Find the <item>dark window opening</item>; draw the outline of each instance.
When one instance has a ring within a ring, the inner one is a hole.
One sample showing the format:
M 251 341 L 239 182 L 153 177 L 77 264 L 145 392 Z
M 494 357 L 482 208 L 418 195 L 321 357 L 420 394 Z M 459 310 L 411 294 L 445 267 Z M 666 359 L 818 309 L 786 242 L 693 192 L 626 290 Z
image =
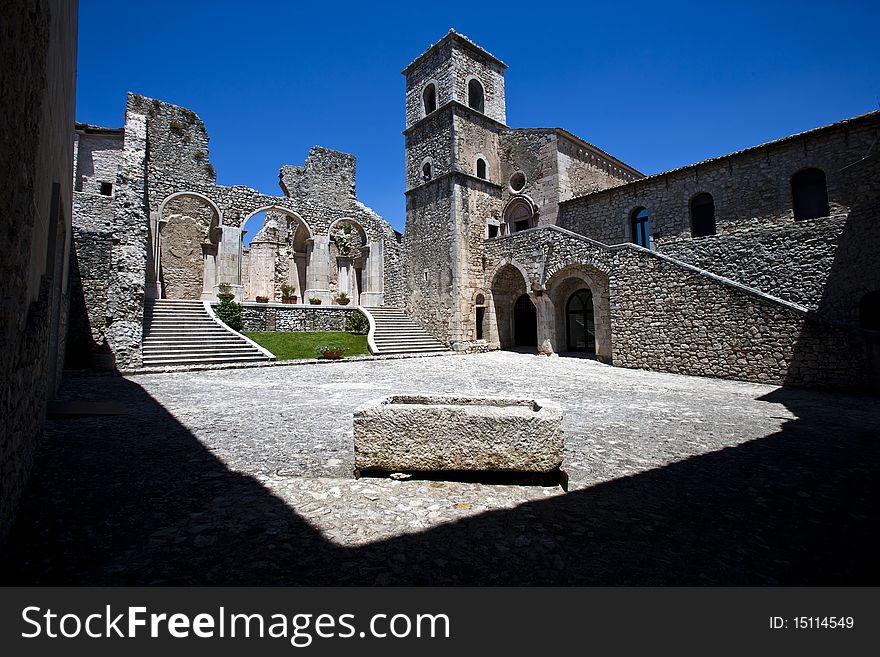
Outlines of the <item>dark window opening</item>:
M 523 294 L 516 301 L 514 305 L 514 346 L 518 347 L 525 346 L 537 347 L 537 311 L 528 294 Z
M 645 248 L 650 248 L 649 223 L 649 216 L 646 208 L 637 208 L 632 212 L 631 219 L 631 241 L 636 244 Z
M 694 197 L 691 203 L 691 211 L 692 237 L 702 237 L 716 234 L 715 208 L 713 197 L 707 193 L 701 193 Z
M 485 298 L 482 294 L 478 294 L 476 298 L 475 318 L 476 322 L 476 340 L 482 340 L 484 335 L 483 324 L 485 313 Z
M 423 100 L 424 112 L 426 116 L 436 110 L 436 90 L 434 84 L 432 83 L 426 86 L 423 92 Z
M 430 163 L 425 163 L 422 168 L 423 178 L 425 182 L 432 180 L 432 168 Z
M 478 158 L 476 164 L 476 174 L 478 178 L 485 179 L 487 178 L 486 166 L 486 162 L 483 158 Z
M 570 297 L 566 306 L 566 319 L 567 351 L 595 353 L 595 328 L 592 293 L 588 290 L 579 290 Z
M 110 196 L 112 193 L 112 183 L 108 182 L 100 182 L 100 195 Z
M 488 237 L 491 238 L 497 237 L 499 233 L 499 227 L 498 225 L 490 224 L 488 227 Z
M 468 84 L 468 106 L 471 108 L 480 112 L 484 112 L 484 94 L 483 87 L 479 81 L 475 79 L 471 79 Z
M 825 217 L 830 214 L 828 201 L 826 179 L 824 172 L 819 169 L 813 168 L 801 171 L 792 177 L 791 183 L 793 202 L 793 209 L 795 221 Z
M 862 298 L 859 307 L 859 319 L 861 328 L 874 331 L 880 331 L 880 290 L 866 293 Z
M 526 178 L 524 173 L 520 172 L 515 172 L 510 178 L 509 182 L 511 189 L 517 192 L 521 191 L 525 186 L 526 182 Z
M 508 207 L 505 213 L 505 222 L 508 227 L 507 234 L 528 229 L 532 226 L 534 213 L 529 203 L 523 199 L 515 199 Z

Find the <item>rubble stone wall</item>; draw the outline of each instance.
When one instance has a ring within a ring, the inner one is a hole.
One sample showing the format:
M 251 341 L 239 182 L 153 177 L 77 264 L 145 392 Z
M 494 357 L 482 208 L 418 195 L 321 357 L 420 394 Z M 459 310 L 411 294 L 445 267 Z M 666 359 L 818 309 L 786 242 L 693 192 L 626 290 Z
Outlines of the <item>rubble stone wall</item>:
M 262 332 L 267 331 L 292 332 L 348 331 L 348 319 L 357 309 L 338 306 L 329 307 L 300 305 L 255 304 L 244 303 L 242 308 L 243 332 Z

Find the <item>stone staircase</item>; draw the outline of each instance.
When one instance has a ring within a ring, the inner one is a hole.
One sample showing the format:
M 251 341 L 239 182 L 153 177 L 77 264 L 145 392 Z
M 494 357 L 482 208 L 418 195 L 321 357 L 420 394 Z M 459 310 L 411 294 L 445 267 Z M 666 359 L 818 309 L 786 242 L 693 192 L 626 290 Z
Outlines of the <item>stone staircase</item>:
M 275 359 L 266 355 L 243 337 L 217 322 L 207 311 L 201 301 L 175 300 L 147 300 L 145 308 L 143 352 L 143 367 L 151 367 L 227 363 L 269 362 Z
M 375 345 L 378 354 L 429 354 L 449 352 L 448 348 L 438 341 L 415 322 L 407 316 L 402 309 L 386 307 L 365 308 L 374 319 L 375 326 L 371 336 Z

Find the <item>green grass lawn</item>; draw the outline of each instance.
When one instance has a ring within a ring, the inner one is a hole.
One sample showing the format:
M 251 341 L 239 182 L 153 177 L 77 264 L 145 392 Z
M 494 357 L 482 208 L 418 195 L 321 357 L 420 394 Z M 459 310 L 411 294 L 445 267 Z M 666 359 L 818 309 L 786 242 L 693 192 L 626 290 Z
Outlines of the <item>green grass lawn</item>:
M 356 335 L 345 332 L 245 332 L 246 336 L 274 354 L 278 360 L 319 358 L 314 349 L 319 346 L 332 345 L 340 345 L 345 348 L 344 357 L 363 355 L 370 355 L 366 335 Z

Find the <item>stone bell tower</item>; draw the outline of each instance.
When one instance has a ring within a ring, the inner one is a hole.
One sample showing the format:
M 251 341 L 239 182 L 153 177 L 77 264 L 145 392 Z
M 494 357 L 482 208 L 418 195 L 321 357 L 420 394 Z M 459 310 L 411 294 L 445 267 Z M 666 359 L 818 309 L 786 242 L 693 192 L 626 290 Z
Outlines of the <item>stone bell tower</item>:
M 484 291 L 483 250 L 487 218 L 500 215 L 502 194 L 499 140 L 505 126 L 504 63 L 452 29 L 402 71 L 406 78 L 406 185 L 405 272 L 408 295 L 406 305 L 408 313 L 438 339 L 456 349 L 471 349 L 478 337 L 475 304 Z

